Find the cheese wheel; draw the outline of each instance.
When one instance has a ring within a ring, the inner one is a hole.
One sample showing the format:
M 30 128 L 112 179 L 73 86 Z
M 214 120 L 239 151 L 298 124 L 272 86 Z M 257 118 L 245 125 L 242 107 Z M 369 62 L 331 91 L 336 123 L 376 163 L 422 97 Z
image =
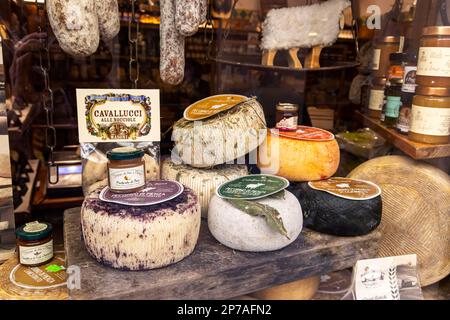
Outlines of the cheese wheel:
M 225 182 L 249 174 L 246 165 L 222 165 L 209 169 L 196 169 L 182 164 L 176 165 L 170 158 L 166 158 L 161 165 L 161 179 L 166 180 L 175 180 L 185 185 L 194 190 L 198 197 L 201 205 L 202 217 L 207 218 L 208 210 L 208 206 L 211 198 L 215 193 L 217 187 Z
M 211 200 L 209 207 L 208 218 L 208 227 L 214 237 L 220 242 L 226 246 L 236 250 L 257 252 L 272 251 L 280 249 L 287 246 L 297 239 L 302 229 L 302 209 L 297 199 L 290 192 L 285 191 L 284 199 L 279 199 L 272 197 L 256 200 L 256 202 L 270 206 L 278 211 L 282 219 L 288 235 L 289 239 L 271 228 L 267 223 L 264 217 L 256 216 L 252 216 L 234 207 L 227 201 L 215 195 Z
M 81 211 L 81 219 L 82 233 L 86 248 L 90 255 L 99 262 L 105 265 L 124 270 L 146 270 L 166 266 L 179 261 L 192 253 L 198 238 L 201 218 L 200 211 L 200 204 L 194 192 L 190 188 L 185 188 L 182 194 L 174 199 L 156 205 L 135 207 L 105 202 L 99 199 L 100 188 L 89 194 L 83 203 Z
M 450 178 L 448 174 L 430 165 L 400 156 L 385 156 L 367 161 L 350 173 L 349 178 L 368 180 L 374 182 L 382 189 L 383 207 L 382 218 L 379 230 L 382 234 L 378 255 L 384 257 L 411 254 L 417 254 L 419 266 L 418 271 L 421 286 L 426 286 L 434 283 L 446 277 L 450 272 Z
M 255 298 L 265 300 L 309 300 L 314 297 L 319 287 L 320 283 L 320 276 L 317 276 L 288 283 L 270 288 L 265 289 L 251 294 L 251 296 Z
M 258 154 L 258 166 L 262 173 L 272 174 L 277 175 L 296 182 L 321 180 L 326 179 L 334 175 L 338 169 L 340 158 L 340 152 L 338 144 L 335 139 L 328 141 L 309 141 L 283 137 L 268 132 L 266 142 L 261 145 Z
M 201 121 L 188 121 L 183 118 L 174 124 L 172 137 L 175 147 L 173 151 L 174 155 L 184 163 L 196 168 L 206 168 L 230 162 L 243 156 L 256 149 L 264 140 L 263 131 L 266 127 L 266 123 L 263 110 L 260 104 L 255 100 L 250 100 L 233 108 Z

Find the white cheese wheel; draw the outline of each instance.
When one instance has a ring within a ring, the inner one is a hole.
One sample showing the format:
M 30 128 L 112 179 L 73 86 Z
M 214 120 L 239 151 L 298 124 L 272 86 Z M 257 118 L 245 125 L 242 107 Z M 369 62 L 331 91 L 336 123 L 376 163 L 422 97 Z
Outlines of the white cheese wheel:
M 266 143 L 262 144 L 258 153 L 258 166 L 262 173 L 272 174 L 280 176 L 292 181 L 301 182 L 327 179 L 335 174 L 338 168 L 340 159 L 340 152 L 338 144 L 335 139 L 330 141 L 310 141 L 293 139 L 272 134 L 268 132 Z
M 265 139 L 264 130 L 266 127 L 266 123 L 263 110 L 260 104 L 255 100 L 251 100 L 226 111 L 224 111 L 212 117 L 199 121 L 188 121 L 183 118 L 178 121 L 174 124 L 172 138 L 175 144 L 173 151 L 174 155 L 184 163 L 197 168 L 205 168 L 227 163 L 243 156 L 256 149 Z
M 222 165 L 209 169 L 199 169 L 180 164 L 181 165 L 176 165 L 170 158 L 166 158 L 161 165 L 161 179 L 166 180 L 175 180 L 187 186 L 195 191 L 201 204 L 202 213 L 202 217 L 207 218 L 208 212 L 208 208 L 211 197 L 215 194 L 216 188 L 223 183 L 230 180 L 247 175 L 248 171 L 246 165 Z
M 226 246 L 236 250 L 256 252 L 272 251 L 280 249 L 287 246 L 297 239 L 302 229 L 303 218 L 302 214 L 302 210 L 299 202 L 292 193 L 285 191 L 284 199 L 279 199 L 272 197 L 256 200 L 256 202 L 270 206 L 279 212 L 289 237 L 289 239 L 271 228 L 267 223 L 264 217 L 250 215 L 237 209 L 227 201 L 215 195 L 211 200 L 209 207 L 208 218 L 208 227 L 214 237 L 220 242 Z
M 145 270 L 162 267 L 179 261 L 191 254 L 195 247 L 199 234 L 201 217 L 200 212 L 200 205 L 196 195 L 191 189 L 187 188 L 176 198 L 157 205 L 134 207 L 100 201 L 98 197 L 101 188 L 89 194 L 84 201 L 81 211 L 81 222 L 83 238 L 87 249 L 91 256 L 99 262 L 105 265 L 124 270 Z

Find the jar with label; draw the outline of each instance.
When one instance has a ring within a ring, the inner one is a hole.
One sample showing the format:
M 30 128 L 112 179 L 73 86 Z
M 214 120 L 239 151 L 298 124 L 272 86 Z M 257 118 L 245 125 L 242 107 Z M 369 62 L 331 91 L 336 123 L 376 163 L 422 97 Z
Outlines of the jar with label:
M 426 87 L 419 86 L 416 90 L 416 95 L 413 100 L 411 119 L 411 124 L 409 134 L 409 138 L 414 141 L 432 144 L 444 144 L 449 143 L 450 129 L 450 88 Z
M 390 62 L 389 68 L 388 69 L 387 78 L 389 82 L 402 83 L 403 83 L 404 72 L 403 63 L 404 58 L 405 54 L 403 53 L 392 53 L 389 58 Z
M 295 104 L 287 103 L 278 103 L 276 107 L 276 129 L 283 131 L 296 131 L 298 124 L 298 114 L 299 106 Z
M 371 65 L 372 73 L 374 77 L 382 78 L 387 76 L 387 71 L 389 67 L 390 63 L 389 58 L 391 53 L 394 53 L 400 51 L 400 37 L 389 36 L 378 39 L 375 43 L 372 61 Z
M 421 86 L 434 87 L 450 87 L 450 27 L 440 26 L 424 27 L 420 43 L 420 45 L 416 78 L 416 83 Z
M 382 111 L 385 100 L 385 94 L 386 78 L 373 78 L 372 83 L 370 90 L 368 106 L 368 111 L 367 113 L 369 117 L 375 118 L 379 119 Z
M 122 147 L 113 149 L 107 152 L 108 164 L 108 184 L 111 192 L 118 193 L 131 193 L 139 191 L 145 188 L 145 161 L 143 160 L 144 152 L 145 151 L 131 147 Z
M 409 93 L 415 93 L 416 87 L 417 87 L 416 83 L 417 61 L 417 54 L 412 53 L 408 53 L 404 55 L 403 68 L 403 73 L 404 73 L 403 77 L 402 92 Z
M 399 115 L 400 108 L 402 104 L 401 101 L 401 85 L 392 85 L 388 87 L 384 113 L 384 118 L 382 121 L 385 126 L 389 128 L 395 128 L 396 126 Z
M 53 244 L 52 225 L 48 223 L 35 221 L 35 222 L 28 223 L 16 230 L 17 243 L 19 259 L 19 263 L 25 266 L 32 267 L 40 266 L 49 262 L 53 259 L 54 253 Z
M 411 93 L 402 92 L 402 98 L 401 96 L 402 105 L 400 108 L 399 115 L 397 123 L 397 131 L 403 134 L 408 134 L 410 126 L 410 122 L 412 107 L 412 103 L 414 95 L 415 94 Z

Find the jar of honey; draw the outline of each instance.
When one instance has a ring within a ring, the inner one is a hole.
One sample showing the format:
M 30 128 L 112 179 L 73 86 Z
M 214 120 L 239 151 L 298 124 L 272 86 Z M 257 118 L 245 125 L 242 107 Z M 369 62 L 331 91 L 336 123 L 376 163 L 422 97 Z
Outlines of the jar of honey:
M 414 96 L 411 114 L 411 121 L 409 133 L 409 138 L 414 141 L 432 144 L 445 144 L 449 142 L 450 130 L 450 88 L 428 87 L 423 87 L 419 86 L 416 90 L 416 95 Z
M 298 124 L 298 114 L 299 106 L 295 104 L 287 103 L 278 103 L 276 107 L 276 129 L 283 131 L 296 131 Z
M 111 150 L 107 152 L 108 164 L 107 166 L 108 170 L 108 184 L 111 192 L 116 193 L 131 193 L 139 191 L 145 188 L 145 161 L 143 160 L 144 152 L 145 151 L 131 147 L 119 147 Z
M 450 27 L 442 26 L 424 27 L 421 39 L 418 60 L 416 79 L 416 83 L 421 86 L 432 87 L 450 87 Z
M 53 259 L 54 255 L 52 229 L 52 225 L 48 223 L 35 221 L 35 222 L 28 223 L 20 227 L 16 230 L 17 244 L 18 249 L 19 263 L 25 266 L 32 267 L 40 266 L 49 262 Z
M 401 38 L 394 36 L 386 36 L 388 37 L 383 37 L 375 41 L 373 56 L 371 65 L 372 73 L 373 77 L 383 78 L 387 76 L 387 72 L 390 65 L 390 54 L 395 53 L 400 51 L 400 46 Z

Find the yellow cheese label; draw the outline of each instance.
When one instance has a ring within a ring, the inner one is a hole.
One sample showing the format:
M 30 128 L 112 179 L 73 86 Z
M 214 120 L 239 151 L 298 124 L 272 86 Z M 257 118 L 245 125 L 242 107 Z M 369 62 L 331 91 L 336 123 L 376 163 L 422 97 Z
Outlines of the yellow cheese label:
M 189 121 L 193 121 L 202 120 L 213 116 L 221 112 L 234 108 L 236 105 L 249 99 L 248 97 L 240 95 L 225 94 L 223 95 L 217 95 L 206 98 L 196 102 L 185 109 L 184 114 L 184 118 Z
M 348 178 L 340 178 L 336 177 L 325 180 L 309 182 L 308 185 L 313 189 L 326 192 L 339 197 L 350 200 L 369 200 L 378 197 L 381 193 L 381 189 L 377 185 L 373 183 L 368 181 L 352 179 Z

